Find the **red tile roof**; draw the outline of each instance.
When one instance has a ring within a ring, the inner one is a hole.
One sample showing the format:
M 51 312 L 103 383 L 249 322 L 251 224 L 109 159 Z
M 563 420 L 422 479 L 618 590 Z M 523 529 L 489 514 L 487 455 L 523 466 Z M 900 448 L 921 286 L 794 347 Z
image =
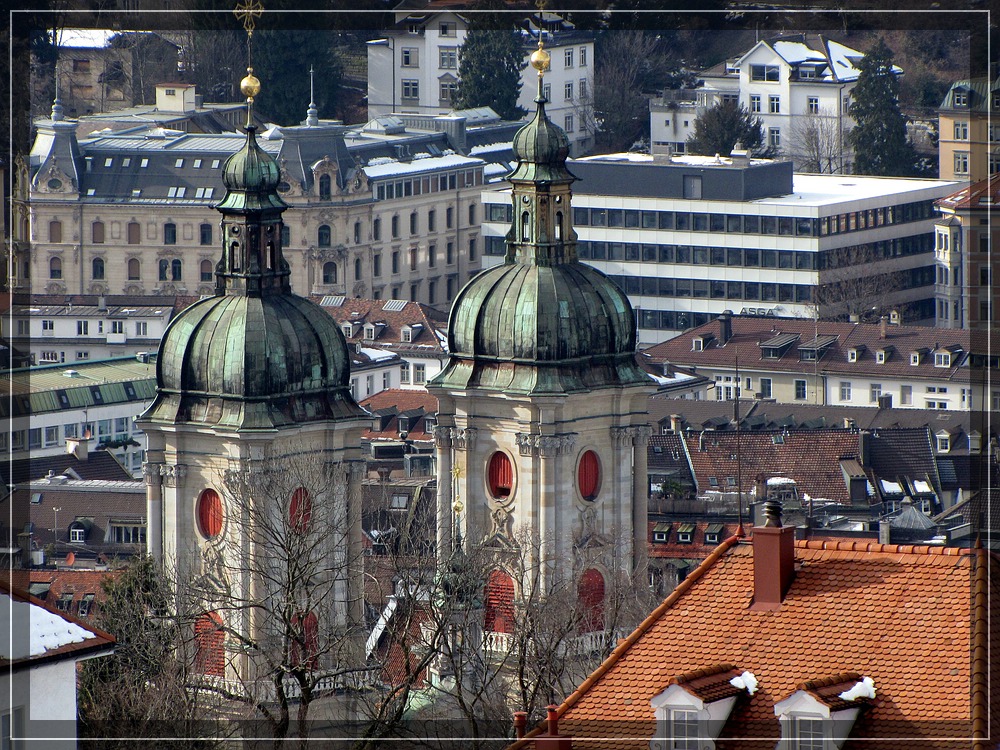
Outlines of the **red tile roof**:
M 1000 173 L 994 173 L 988 178 L 980 181 L 936 201 L 935 204 L 941 208 L 954 210 L 987 209 L 992 207 L 995 211 L 1000 199 Z
M 574 736 L 572 748 L 647 748 L 656 724 L 650 701 L 680 675 L 726 662 L 753 673 L 759 682 L 759 691 L 738 701 L 720 737 L 768 738 L 752 746 L 772 748 L 781 731 L 773 707 L 806 684 L 822 692 L 825 678 L 840 679 L 847 672 L 872 677 L 878 695 L 852 730 L 850 748 L 913 748 L 911 737 L 920 734 L 925 747 L 971 747 L 971 741 L 949 743 L 943 739 L 969 737 L 973 729 L 1000 737 L 1000 713 L 989 710 L 989 696 L 1000 690 L 1000 625 L 988 618 L 987 603 L 1000 597 L 1000 558 L 983 550 L 878 544 L 871 542 L 795 542 L 795 577 L 779 610 L 758 611 L 750 609 L 754 573 L 752 545 L 733 537 L 724 542 L 667 597 L 559 707 L 560 733 Z M 720 740 L 716 747 L 747 747 L 743 742 Z M 601 736 L 607 739 L 588 743 L 585 738 Z
M 969 331 L 913 326 L 887 326 L 884 339 L 879 324 L 845 323 L 802 319 L 732 315 L 732 336 L 725 344 L 720 344 L 720 324 L 716 319 L 643 351 L 655 361 L 690 367 L 735 369 L 738 357 L 740 367 L 747 372 L 765 371 L 846 376 L 876 375 L 917 379 L 969 381 L 969 368 L 964 366 L 971 344 Z M 935 367 L 933 356 L 923 356 L 919 365 L 910 365 L 910 352 L 920 350 L 932 351 L 953 346 L 962 348 L 956 357 L 953 352 L 951 367 Z M 800 361 L 799 347 L 814 339 L 817 335 L 837 337 L 817 361 Z M 762 358 L 761 344 L 783 334 L 795 338 L 779 358 Z M 891 346 L 894 350 L 883 364 L 876 364 L 876 351 Z M 706 336 L 704 350 L 693 351 L 692 339 Z M 848 350 L 861 347 L 855 362 L 848 361 Z
M 341 325 L 348 322 L 361 324 L 354 335 L 346 339 L 351 343 L 360 343 L 371 348 L 390 348 L 395 351 L 424 351 L 435 354 L 445 354 L 446 350 L 437 334 L 445 335 L 446 319 L 431 308 L 420 303 L 395 300 L 377 300 L 354 298 L 345 298 L 337 305 L 327 305 L 322 307 Z M 385 326 L 377 328 L 375 340 L 364 339 L 364 323 L 377 324 L 381 323 Z M 402 342 L 402 329 L 406 326 L 423 326 L 413 333 L 411 342 Z M 312 296 L 314 302 L 321 303 L 324 297 Z
M 436 397 L 423 390 L 386 389 L 362 401 L 361 406 L 374 413 L 378 410 L 396 408 L 397 414 L 422 408 L 424 414 L 437 414 L 438 402 Z M 363 434 L 363 439 L 399 439 L 398 416 L 392 416 L 383 430 L 366 429 Z M 410 440 L 419 441 L 431 440 L 433 435 L 427 431 L 425 418 L 421 417 L 415 422 L 411 422 L 411 428 L 408 436 Z

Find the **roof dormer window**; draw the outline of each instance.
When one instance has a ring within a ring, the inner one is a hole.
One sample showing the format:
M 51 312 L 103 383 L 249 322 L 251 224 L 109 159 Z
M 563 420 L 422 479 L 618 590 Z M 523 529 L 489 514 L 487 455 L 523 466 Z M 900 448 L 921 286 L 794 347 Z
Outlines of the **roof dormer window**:
M 920 351 L 915 351 L 910 353 L 910 366 L 917 366 L 920 364 L 921 356 Z
M 949 432 L 945 431 L 941 431 L 935 434 L 937 452 L 942 453 L 949 453 L 951 446 L 951 436 Z
M 854 363 L 858 361 L 858 350 L 853 348 L 848 351 L 848 362 Z
M 373 340 L 375 337 L 375 325 L 366 325 L 364 328 L 364 338 L 367 340 Z
M 678 748 L 697 750 L 702 747 L 713 747 L 739 696 L 745 692 L 752 696 L 757 689 L 757 680 L 751 672 L 741 672 L 731 664 L 721 664 L 707 670 L 703 669 L 675 676 L 665 690 L 651 699 L 656 719 L 656 732 L 650 743 L 651 750 L 670 750 Z
M 935 367 L 951 367 L 951 352 L 937 352 L 935 354 L 934 363 Z
M 862 677 L 855 672 L 801 683 L 795 693 L 773 706 L 781 727 L 781 741 L 777 744 L 779 749 L 839 750 L 845 743 L 861 710 L 870 704 L 875 696 L 874 682 L 868 677 Z
M 884 349 L 881 349 L 876 351 L 876 364 L 883 364 L 887 361 L 888 357 L 888 351 Z
M 351 323 L 346 323 L 342 325 L 342 331 L 345 338 L 351 338 L 353 335 L 353 327 Z

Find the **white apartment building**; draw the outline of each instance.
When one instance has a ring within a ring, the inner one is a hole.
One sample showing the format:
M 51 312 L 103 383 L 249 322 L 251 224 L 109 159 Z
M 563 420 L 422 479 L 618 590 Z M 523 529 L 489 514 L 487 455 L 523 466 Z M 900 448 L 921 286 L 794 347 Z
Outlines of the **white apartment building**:
M 0 450 L 15 460 L 65 453 L 68 441 L 91 440 L 91 448 L 109 447 L 121 463 L 136 476 L 140 476 L 146 445 L 145 435 L 135 429 L 133 422 L 150 404 L 155 394 L 155 357 L 132 357 L 74 363 L 69 367 L 63 363 L 6 371 L 1 381 L 8 396 L 3 402 L 10 405 L 8 416 L 10 432 L 0 432 Z
M 694 133 L 695 120 L 701 113 L 722 101 L 732 101 L 740 104 L 761 120 L 767 144 L 794 161 L 797 170 L 827 172 L 850 172 L 850 154 L 845 135 L 854 124 L 848 113 L 851 93 L 859 72 L 855 64 L 863 57 L 862 53 L 817 34 L 801 34 L 768 41 L 761 41 L 749 50 L 700 73 L 701 84 L 697 89 L 668 92 L 649 106 L 652 153 L 684 153 L 686 140 Z
M 174 298 L 114 297 L 80 296 L 73 297 L 34 295 L 29 304 L 15 303 L 5 323 L 11 326 L 8 337 L 16 348 L 29 354 L 33 364 L 61 364 L 138 355 L 142 352 L 154 353 L 174 311 Z
M 462 13 L 451 11 L 397 10 L 395 25 L 384 31 L 384 37 L 368 41 L 368 118 L 397 113 L 446 114 L 453 110 L 452 99 L 459 81 L 459 51 L 468 33 L 468 20 Z M 581 155 L 593 147 L 593 134 L 586 129 L 595 69 L 593 36 L 585 33 L 570 31 L 545 32 L 545 44 L 551 55 L 551 69 L 546 73 L 543 93 L 550 102 L 546 109 L 550 119 L 565 130 L 570 140 L 572 155 Z M 537 72 L 527 64 L 528 56 L 537 46 L 537 37 L 524 31 L 525 62 L 518 104 L 527 111 L 533 111 L 538 85 Z
M 574 184 L 573 217 L 579 256 L 613 278 L 626 291 L 637 312 L 640 344 L 651 345 L 689 328 L 702 325 L 727 309 L 748 315 L 797 317 L 871 315 L 873 307 L 885 312 L 897 307 L 907 323 L 933 322 L 935 289 L 934 202 L 954 191 L 955 183 L 935 180 L 793 174 L 791 162 L 689 156 L 666 158 L 631 153 L 573 160 L 567 166 L 580 179 Z M 502 263 L 512 210 L 509 191 L 483 194 L 487 220 L 483 226 L 487 266 Z

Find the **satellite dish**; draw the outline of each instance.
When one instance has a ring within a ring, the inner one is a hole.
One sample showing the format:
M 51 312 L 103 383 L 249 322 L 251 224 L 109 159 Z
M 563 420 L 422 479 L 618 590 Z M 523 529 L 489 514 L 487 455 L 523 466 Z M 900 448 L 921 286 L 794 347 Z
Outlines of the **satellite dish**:
M 65 561 L 65 566 L 71 567 L 74 565 L 76 557 L 75 558 L 75 553 L 71 551 L 67 555 Z

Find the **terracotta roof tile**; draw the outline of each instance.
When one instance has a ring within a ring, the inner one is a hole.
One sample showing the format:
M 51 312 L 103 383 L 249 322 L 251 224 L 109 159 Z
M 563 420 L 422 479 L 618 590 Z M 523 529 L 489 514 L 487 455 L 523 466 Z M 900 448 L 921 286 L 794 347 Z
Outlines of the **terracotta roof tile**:
M 1000 648 L 986 648 L 1000 636 L 1000 626 L 988 617 L 987 603 L 1000 595 L 1000 558 L 982 550 L 856 542 L 807 541 L 795 543 L 796 575 L 779 611 L 762 612 L 749 609 L 754 574 L 752 545 L 730 538 L 697 567 L 559 708 L 561 733 L 574 736 L 573 748 L 647 748 L 656 721 L 649 701 L 676 675 L 727 662 L 754 673 L 761 685 L 751 699 L 739 702 L 723 729 L 722 737 L 761 738 L 761 747 L 772 748 L 780 730 L 773 706 L 807 682 L 821 692 L 847 673 L 870 676 L 878 694 L 852 731 L 852 748 L 912 748 L 907 738 L 918 734 L 936 748 L 949 746 L 944 738 L 969 737 L 972 727 L 999 736 L 1000 714 L 989 715 L 988 690 L 1000 690 Z M 722 739 L 717 747 L 748 747 Z M 599 743 L 585 741 L 586 736 L 607 738 Z

